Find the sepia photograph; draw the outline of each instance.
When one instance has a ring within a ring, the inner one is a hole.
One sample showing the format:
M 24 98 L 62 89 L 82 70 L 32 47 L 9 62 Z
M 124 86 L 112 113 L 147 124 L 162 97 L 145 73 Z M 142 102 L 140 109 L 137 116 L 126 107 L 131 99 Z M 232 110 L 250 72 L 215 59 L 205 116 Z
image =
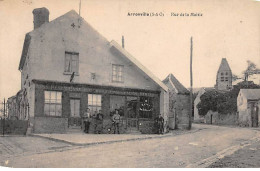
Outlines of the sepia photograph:
M 260 0 L 86 0 L 0 0 L 0 127 L 0 168 L 7 168 L 190 168 L 260 168 Z

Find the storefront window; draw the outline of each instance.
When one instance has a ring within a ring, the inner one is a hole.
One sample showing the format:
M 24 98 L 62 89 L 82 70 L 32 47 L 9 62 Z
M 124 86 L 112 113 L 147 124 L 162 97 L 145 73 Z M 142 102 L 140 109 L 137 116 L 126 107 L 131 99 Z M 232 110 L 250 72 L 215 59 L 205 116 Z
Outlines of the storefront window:
M 101 111 L 101 105 L 102 107 L 101 102 L 101 95 L 97 94 L 88 94 L 88 107 L 93 115 L 96 111 L 97 114 L 100 109 Z
M 44 94 L 45 101 L 44 108 L 44 114 L 47 116 L 61 116 L 62 114 L 62 105 L 61 100 L 62 96 L 62 92 L 52 91 L 45 91 Z
M 128 95 L 127 99 L 126 106 L 127 117 L 130 118 L 137 118 L 137 97 L 129 97 Z
M 111 115 L 115 113 L 115 110 L 118 110 L 120 115 L 120 116 L 124 116 L 124 110 L 125 100 L 125 96 L 121 96 L 111 95 L 110 98 L 110 113 Z
M 153 102 L 151 97 L 140 97 L 140 104 L 139 117 L 142 118 L 152 118 L 153 116 Z

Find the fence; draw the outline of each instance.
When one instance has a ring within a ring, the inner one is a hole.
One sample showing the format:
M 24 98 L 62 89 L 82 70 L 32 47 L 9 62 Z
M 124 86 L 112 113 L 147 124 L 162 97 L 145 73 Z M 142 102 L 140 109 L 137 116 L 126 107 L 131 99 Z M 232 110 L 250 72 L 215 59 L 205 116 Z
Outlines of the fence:
M 9 98 L 7 102 L 4 98 L 4 101 L 0 103 L 0 132 L 3 136 L 6 134 L 25 134 L 29 123 L 29 104 L 23 103 L 17 103 L 16 99 L 14 100 L 10 99 Z

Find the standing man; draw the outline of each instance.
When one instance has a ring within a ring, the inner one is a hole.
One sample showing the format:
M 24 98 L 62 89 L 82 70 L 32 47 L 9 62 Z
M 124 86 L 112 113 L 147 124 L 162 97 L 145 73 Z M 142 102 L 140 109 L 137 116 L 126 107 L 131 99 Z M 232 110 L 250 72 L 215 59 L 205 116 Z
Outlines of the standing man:
M 96 116 L 96 120 L 95 133 L 101 134 L 100 133 L 102 132 L 103 128 L 103 119 L 104 115 L 103 115 L 101 110 L 99 110 L 99 112 Z
M 157 133 L 159 134 L 163 134 L 164 124 L 164 119 L 160 113 L 159 116 L 155 118 L 155 122 L 157 129 Z
M 117 131 L 118 135 L 119 133 L 120 135 L 119 130 L 120 116 L 118 110 L 118 109 L 115 110 L 115 114 L 112 116 L 112 120 L 114 125 L 114 133 L 115 135 Z
M 89 129 L 91 121 L 91 117 L 90 110 L 88 107 L 86 111 L 85 111 L 83 116 L 84 130 L 85 133 L 89 133 Z
M 159 134 L 163 134 L 164 128 L 164 119 L 160 113 L 158 120 L 159 128 L 159 132 L 158 130 Z

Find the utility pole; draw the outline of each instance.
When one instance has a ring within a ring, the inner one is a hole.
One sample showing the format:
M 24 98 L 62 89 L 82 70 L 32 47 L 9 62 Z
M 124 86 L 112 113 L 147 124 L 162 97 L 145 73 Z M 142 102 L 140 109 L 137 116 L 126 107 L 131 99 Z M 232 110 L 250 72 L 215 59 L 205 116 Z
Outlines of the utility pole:
M 5 109 L 6 111 L 5 106 L 5 97 L 4 99 L 4 114 L 3 118 L 4 116 L 3 121 L 3 135 L 4 137 L 5 129 Z
M 81 0 L 80 0 L 79 7 L 79 17 L 81 14 Z
M 190 50 L 190 109 L 189 124 L 189 129 L 191 129 L 191 122 L 192 116 L 193 100 L 193 82 L 192 67 L 192 57 L 193 47 L 193 43 L 192 36 L 190 40 L 191 45 Z

